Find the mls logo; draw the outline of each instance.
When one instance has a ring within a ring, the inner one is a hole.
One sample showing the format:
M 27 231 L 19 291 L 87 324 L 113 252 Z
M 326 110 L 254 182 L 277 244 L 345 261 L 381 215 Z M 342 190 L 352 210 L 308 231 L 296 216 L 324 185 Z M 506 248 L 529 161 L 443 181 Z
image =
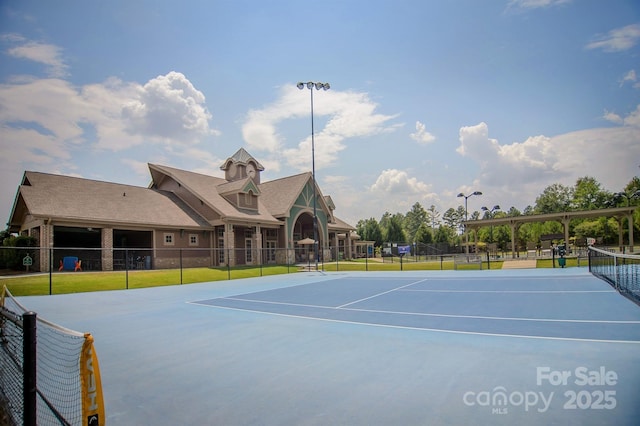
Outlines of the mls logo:
M 87 419 L 87 425 L 90 426 L 98 426 L 100 425 L 99 421 L 99 417 L 98 414 L 96 414 L 89 416 Z

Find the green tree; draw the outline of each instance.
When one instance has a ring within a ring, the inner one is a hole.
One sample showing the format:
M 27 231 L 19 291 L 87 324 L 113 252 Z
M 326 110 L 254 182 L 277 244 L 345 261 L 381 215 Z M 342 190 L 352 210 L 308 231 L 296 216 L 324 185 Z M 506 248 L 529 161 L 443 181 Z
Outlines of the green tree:
M 632 206 L 640 205 L 640 177 L 635 176 L 625 187 L 624 190 L 614 194 L 611 194 L 611 199 L 609 205 L 613 207 Z
M 383 230 L 387 228 L 389 223 L 392 216 L 390 212 L 386 211 L 381 217 L 379 224 Z
M 464 216 L 464 211 L 462 218 L 458 211 L 450 207 L 443 215 L 442 219 L 446 227 L 450 228 L 454 230 L 458 229 L 461 222 Z
M 520 216 L 522 215 L 520 211 L 516 208 L 513 206 L 507 211 L 506 216 L 511 217 L 515 217 Z
M 454 229 L 448 226 L 444 225 L 440 225 L 436 231 L 434 237 L 434 243 L 445 243 L 452 244 L 456 236 Z
M 578 179 L 573 190 L 573 198 L 572 203 L 573 209 L 580 211 L 598 209 L 606 207 L 607 203 L 611 198 L 612 194 L 602 189 L 600 183 L 594 178 L 586 176 Z
M 390 218 L 388 226 L 386 230 L 385 237 L 386 242 L 405 242 L 407 241 L 405 233 L 402 224 L 402 214 L 396 214 Z
M 573 190 L 570 188 L 558 183 L 554 183 L 546 188 L 544 190 L 536 199 L 535 208 L 535 213 L 538 214 L 554 213 L 561 212 L 570 211 L 573 197 Z
M 426 224 L 422 224 L 418 229 L 416 233 L 414 242 L 424 244 L 429 244 L 433 242 L 433 237 L 430 229 Z
M 356 227 L 356 231 L 360 237 L 364 240 L 371 241 L 375 241 L 375 246 L 380 247 L 383 241 L 383 234 L 380 226 L 374 218 L 372 218 L 365 220 L 360 220 Z
M 441 215 L 439 211 L 437 211 L 436 206 L 432 204 L 429 208 L 427 212 L 428 214 L 428 220 L 431 227 L 435 232 L 436 229 L 438 225 L 439 227 L 440 221 L 440 217 Z
M 426 210 L 421 206 L 419 202 L 416 202 L 412 207 L 410 211 L 406 215 L 404 220 L 405 226 L 409 241 L 413 242 L 417 241 L 416 234 L 419 228 L 427 223 L 428 214 Z

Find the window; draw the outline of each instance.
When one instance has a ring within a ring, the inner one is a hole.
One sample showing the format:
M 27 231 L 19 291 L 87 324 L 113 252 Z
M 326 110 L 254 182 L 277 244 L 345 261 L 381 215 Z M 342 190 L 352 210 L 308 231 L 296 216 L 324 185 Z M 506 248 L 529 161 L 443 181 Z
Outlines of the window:
M 245 240 L 245 251 L 246 263 L 248 264 L 252 263 L 253 259 L 252 246 L 252 239 L 248 238 L 246 239 Z
M 192 246 L 198 246 L 198 234 L 189 234 L 189 245 Z
M 172 233 L 164 233 L 164 245 L 169 245 L 173 246 L 175 242 L 174 239 L 174 234 Z
M 267 239 L 277 239 L 277 229 L 267 229 L 266 231 L 266 235 Z
M 218 264 L 223 265 L 225 262 L 224 237 L 224 228 L 220 227 L 218 229 L 217 227 L 218 243 L 217 248 L 218 260 Z
M 218 263 L 220 264 L 224 264 L 225 262 L 224 238 L 223 240 L 222 238 L 218 240 L 218 247 L 217 251 L 218 255 Z
M 269 263 L 275 263 L 276 259 L 276 242 L 274 241 L 266 241 L 266 261 Z

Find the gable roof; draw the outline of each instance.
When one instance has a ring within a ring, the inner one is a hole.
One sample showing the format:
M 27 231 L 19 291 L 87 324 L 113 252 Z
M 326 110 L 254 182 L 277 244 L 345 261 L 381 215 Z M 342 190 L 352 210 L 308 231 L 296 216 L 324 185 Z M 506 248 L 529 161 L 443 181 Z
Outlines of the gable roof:
M 225 219 L 233 219 L 243 221 L 259 222 L 265 224 L 281 224 L 278 220 L 270 214 L 269 210 L 262 201 L 262 197 L 258 197 L 258 207 L 257 211 L 247 211 L 238 209 L 221 195 L 219 191 L 219 187 L 228 183 L 225 179 L 215 177 L 165 166 L 153 164 L 149 164 L 149 168 L 154 182 L 160 183 L 165 177 L 169 177 L 174 180 L 198 198 Z
M 113 224 L 118 223 L 142 226 L 162 226 L 188 228 L 196 228 L 207 227 L 209 224 L 172 193 L 128 185 L 37 172 L 27 171 L 24 175 L 11 215 L 12 225 L 19 226 L 23 214 L 29 213 L 35 217 L 105 223 Z
M 334 221 L 333 223 L 328 223 L 327 226 L 329 230 L 336 231 L 336 232 L 341 231 L 354 231 L 357 229 L 356 228 L 340 219 L 334 216 L 333 215 Z
M 300 174 L 262 183 L 259 186 L 261 193 L 261 197 L 266 207 L 274 217 L 283 217 L 287 215 L 300 193 L 311 177 L 311 173 L 308 172 Z
M 228 182 L 218 185 L 218 190 L 220 194 L 224 195 L 232 193 L 247 193 L 252 190 L 256 195 L 260 193 L 260 191 L 254 182 L 250 177 L 246 177 L 245 179 L 241 179 L 236 181 Z
M 304 187 L 309 182 L 313 182 L 313 177 L 311 171 L 259 184 L 264 204 L 275 217 L 282 217 L 287 216 Z M 319 204 L 318 208 L 324 209 L 328 214 L 332 214 L 319 188 L 316 187 Z

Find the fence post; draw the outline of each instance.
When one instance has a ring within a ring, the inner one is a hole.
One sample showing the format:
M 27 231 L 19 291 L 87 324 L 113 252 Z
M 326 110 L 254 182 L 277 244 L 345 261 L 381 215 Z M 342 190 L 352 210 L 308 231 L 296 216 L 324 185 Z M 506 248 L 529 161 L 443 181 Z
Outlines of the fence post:
M 23 424 L 26 426 L 36 426 L 37 422 L 36 414 L 37 400 L 37 385 L 36 381 L 37 373 L 37 359 L 36 346 L 37 342 L 36 333 L 36 313 L 30 311 L 22 314 L 23 322 L 23 408 L 24 412 L 23 417 Z
M 53 261 L 53 255 L 52 253 L 53 249 L 51 248 L 49 248 L 49 295 L 52 295 L 52 279 Z
M 125 256 L 124 260 L 125 268 L 126 286 L 126 289 L 129 289 L 128 274 L 128 249 L 125 249 Z
M 183 252 L 181 247 L 179 250 L 179 257 L 180 275 L 180 283 L 182 286 L 183 282 Z

